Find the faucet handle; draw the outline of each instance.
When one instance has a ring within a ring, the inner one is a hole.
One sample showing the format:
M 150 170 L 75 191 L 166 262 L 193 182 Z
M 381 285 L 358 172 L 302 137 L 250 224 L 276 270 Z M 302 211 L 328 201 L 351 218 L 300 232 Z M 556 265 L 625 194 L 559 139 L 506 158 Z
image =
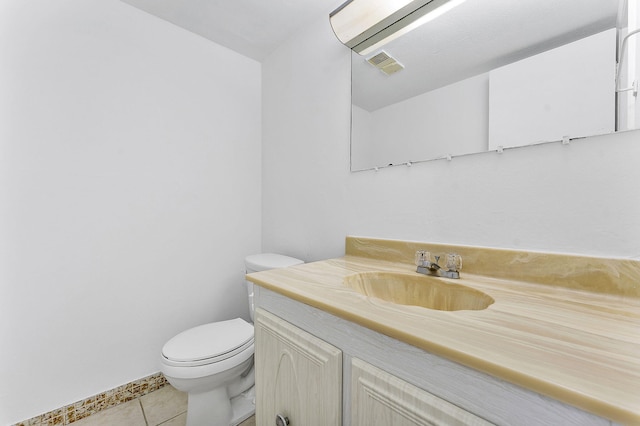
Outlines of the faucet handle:
M 462 258 L 460 255 L 453 253 L 448 253 L 446 256 L 446 266 L 449 271 L 458 271 L 462 269 Z
M 416 266 L 428 266 L 430 262 L 430 254 L 428 251 L 420 250 L 415 252 L 415 260 L 414 262 Z

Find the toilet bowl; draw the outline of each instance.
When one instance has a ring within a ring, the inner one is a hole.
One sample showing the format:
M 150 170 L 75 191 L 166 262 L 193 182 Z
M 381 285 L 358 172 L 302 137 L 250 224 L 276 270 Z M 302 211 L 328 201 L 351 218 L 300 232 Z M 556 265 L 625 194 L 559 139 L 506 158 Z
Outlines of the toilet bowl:
M 223 426 L 236 425 L 251 415 L 255 409 L 254 400 L 250 391 L 254 384 L 253 358 L 254 350 L 254 340 L 253 325 L 241 318 L 200 325 L 182 332 L 171 339 L 163 346 L 161 354 L 161 371 L 172 386 L 188 394 L 187 426 Z M 302 264 L 301 260 L 277 254 L 261 254 L 246 257 L 245 262 L 247 273 Z M 246 280 L 251 317 L 253 321 L 253 284 Z

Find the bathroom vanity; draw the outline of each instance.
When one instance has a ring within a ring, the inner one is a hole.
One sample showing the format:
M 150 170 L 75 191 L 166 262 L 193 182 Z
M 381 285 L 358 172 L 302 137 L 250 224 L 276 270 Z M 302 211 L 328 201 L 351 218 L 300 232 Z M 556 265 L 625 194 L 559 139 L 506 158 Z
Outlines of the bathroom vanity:
M 248 275 L 256 286 L 256 417 L 258 425 L 274 425 L 278 414 L 285 425 L 287 417 L 292 425 L 398 425 L 455 424 L 600 425 L 640 423 L 640 323 L 640 261 L 609 259 L 356 238 L 348 237 L 345 257 Z M 446 284 L 467 287 L 493 300 L 476 309 L 444 310 L 412 305 L 377 293 L 374 297 L 348 283 L 354 275 L 371 273 L 430 280 L 417 282 L 422 286 Z M 465 266 L 458 281 L 415 274 L 414 251 L 426 249 L 432 252 L 456 252 L 463 257 Z

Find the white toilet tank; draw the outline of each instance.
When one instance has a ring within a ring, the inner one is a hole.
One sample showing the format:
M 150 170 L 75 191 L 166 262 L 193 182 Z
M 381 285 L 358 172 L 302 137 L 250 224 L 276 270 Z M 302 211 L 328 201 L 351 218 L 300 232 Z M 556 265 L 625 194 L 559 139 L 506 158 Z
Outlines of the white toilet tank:
M 305 263 L 302 260 L 283 255 L 270 253 L 264 253 L 262 254 L 250 255 L 245 258 L 246 273 L 258 272 L 273 269 L 287 267 Z M 253 283 L 249 281 L 245 281 L 247 289 L 251 319 L 252 323 L 254 319 L 254 300 L 253 302 L 254 292 Z

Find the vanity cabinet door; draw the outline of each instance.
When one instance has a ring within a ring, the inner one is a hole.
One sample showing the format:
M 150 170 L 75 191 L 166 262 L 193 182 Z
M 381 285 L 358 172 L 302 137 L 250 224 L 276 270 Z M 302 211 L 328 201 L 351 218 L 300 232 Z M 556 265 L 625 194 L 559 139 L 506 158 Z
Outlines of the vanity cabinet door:
M 342 352 L 333 346 L 259 308 L 256 312 L 255 333 L 256 410 L 256 426 L 273 426 L 282 422 L 275 423 L 278 415 L 288 419 L 290 426 L 313 426 L 342 425 Z
M 351 426 L 392 426 L 475 425 L 489 425 L 492 424 L 452 404 L 359 359 L 353 358 L 352 363 L 351 392 Z

